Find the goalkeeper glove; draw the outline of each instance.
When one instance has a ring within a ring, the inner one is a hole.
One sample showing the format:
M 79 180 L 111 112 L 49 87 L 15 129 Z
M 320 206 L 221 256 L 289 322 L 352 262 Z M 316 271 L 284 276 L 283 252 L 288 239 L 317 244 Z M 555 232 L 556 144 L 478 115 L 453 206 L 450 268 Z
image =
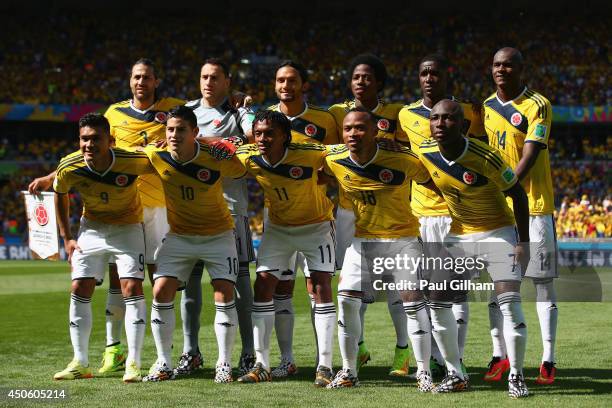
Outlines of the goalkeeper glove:
M 231 159 L 234 155 L 236 151 L 244 142 L 242 138 L 238 136 L 232 136 L 230 137 L 224 138 L 215 142 L 210 145 L 210 154 L 217 160 L 227 160 Z

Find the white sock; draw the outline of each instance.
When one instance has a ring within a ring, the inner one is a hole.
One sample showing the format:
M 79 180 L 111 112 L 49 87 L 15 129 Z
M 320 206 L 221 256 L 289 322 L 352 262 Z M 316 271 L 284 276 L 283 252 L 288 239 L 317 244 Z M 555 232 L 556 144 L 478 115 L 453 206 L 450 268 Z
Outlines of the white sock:
M 269 356 L 270 352 L 270 339 L 272 331 L 275 325 L 275 320 L 274 301 L 268 302 L 254 302 L 252 309 L 253 336 L 254 338 L 254 347 L 256 358 L 256 362 L 261 363 L 265 369 L 270 369 L 270 360 Z
M 357 362 L 359 333 L 361 332 L 361 324 L 359 316 L 359 311 L 361 304 L 361 299 L 355 297 L 338 294 L 338 333 L 339 345 L 342 358 L 342 368 L 351 370 L 354 375 L 357 373 Z
M 139 295 L 125 298 L 125 305 L 126 309 L 125 316 L 125 326 L 128 351 L 127 362 L 134 361 L 139 368 L 141 365 L 141 352 L 145 335 L 146 321 L 146 304 L 144 295 Z
M 89 367 L 88 354 L 88 347 L 92 324 L 92 319 L 91 298 L 80 297 L 72 292 L 69 310 L 69 324 L 70 336 L 74 352 L 74 358 L 79 361 L 82 366 Z
M 238 319 L 235 301 L 232 301 L 227 303 L 215 302 L 216 311 L 214 324 L 219 353 L 217 364 L 227 364 L 231 366 L 232 351 L 237 330 Z
M 174 302 L 165 303 L 161 303 L 154 300 L 152 304 L 151 319 L 151 326 L 152 332 L 155 342 L 158 358 L 158 362 L 167 364 L 168 368 L 173 368 L 172 359 L 172 354 L 173 334 L 176 322 L 175 321 Z
M 488 306 L 489 313 L 490 331 L 493 348 L 493 357 L 499 357 L 502 359 L 506 358 L 507 354 L 506 345 L 504 337 L 504 332 L 503 317 L 498 302 L 497 297 L 493 295 Z
M 452 307 L 452 311 L 456 321 L 458 328 L 458 341 L 459 353 L 460 359 L 463 359 L 464 353 L 468 330 L 469 314 L 469 304 L 466 300 L 465 302 L 453 303 Z
M 106 301 L 106 345 L 108 346 L 120 343 L 123 324 L 126 308 L 121 289 L 117 289 L 109 288 Z
M 319 362 L 319 348 L 318 341 L 319 343 L 318 337 L 315 319 L 315 302 L 314 297 L 313 295 L 309 293 L 308 295 L 310 300 L 310 309 L 311 323 L 312 325 L 315 338 L 315 345 L 316 351 L 315 366 L 317 366 L 318 368 Z
M 430 336 L 431 342 L 431 356 L 438 364 L 443 365 L 444 365 L 444 360 L 441 354 L 438 346 L 434 337 L 435 336 Z M 431 326 L 431 312 L 430 308 L 428 304 L 426 304 L 426 308 L 425 308 L 428 318 L 430 322 L 430 328 Z
M 527 329 L 522 309 L 520 293 L 516 292 L 506 292 L 498 296 L 499 305 L 503 318 L 503 324 L 506 343 L 506 347 L 510 364 L 510 375 L 515 374 L 522 374 L 527 340 Z
M 407 318 L 404 309 L 402 300 L 399 296 L 399 292 L 394 290 L 395 291 L 387 291 L 387 305 L 396 333 L 396 345 L 401 348 L 405 348 L 408 344 Z
M 407 327 L 410 340 L 412 344 L 413 351 L 417 365 L 417 372 L 423 371 L 430 372 L 431 342 L 431 324 L 426 309 L 426 303 L 424 300 L 415 302 L 404 302 L 403 305 L 407 318 Z
M 249 264 L 241 262 L 239 266 L 239 271 L 236 283 L 236 307 L 240 334 L 242 346 L 242 353 L 254 355 L 253 337 L 252 324 L 251 318 L 253 298 L 253 290 L 250 278 L 249 268 Z
M 448 374 L 454 374 L 463 379 L 463 374 L 461 368 L 457 337 L 458 327 L 452 309 L 452 302 L 447 302 L 435 301 L 430 303 L 433 334 L 446 364 Z
M 361 325 L 361 332 L 359 340 L 358 344 L 359 343 L 360 344 L 364 342 L 365 326 L 365 314 L 367 310 L 368 304 L 364 302 L 362 302 L 359 312 L 360 319 Z
M 556 292 L 554 288 L 552 279 L 544 281 L 540 281 L 534 280 L 534 284 L 536 289 L 537 309 L 538 318 L 540 325 L 543 348 L 542 362 L 548 361 L 555 362 L 555 348 L 558 313 L 558 309 L 556 305 Z
M 294 358 L 292 352 L 292 347 L 293 333 L 295 318 L 291 295 L 275 295 L 273 300 L 276 315 L 274 324 L 278 343 L 281 354 L 281 360 L 285 360 L 293 362 Z
M 332 368 L 332 357 L 334 328 L 336 323 L 336 309 L 334 303 L 330 302 L 331 303 L 316 304 L 315 309 L 315 324 L 317 341 L 319 353 L 318 366 L 323 366 L 328 368 Z

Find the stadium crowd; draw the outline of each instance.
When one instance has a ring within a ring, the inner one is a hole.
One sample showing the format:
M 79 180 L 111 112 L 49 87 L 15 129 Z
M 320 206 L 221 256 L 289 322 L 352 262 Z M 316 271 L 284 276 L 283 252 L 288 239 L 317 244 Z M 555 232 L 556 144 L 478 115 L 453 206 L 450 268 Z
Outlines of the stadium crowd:
M 288 19 L 267 10 L 247 17 L 227 15 L 222 25 L 217 23 L 217 16 L 198 15 L 199 24 L 185 24 L 183 16 L 138 15 L 138 27 L 155 27 L 144 35 L 134 28 L 133 16 L 83 15 L 78 13 L 31 16 L 26 24 L 18 18 L 5 20 L 4 35 L 0 40 L 0 76 L 11 79 L 0 90 L 0 103 L 51 103 L 74 104 L 97 102 L 105 104 L 128 98 L 126 61 L 131 61 L 137 55 L 152 55 L 164 81 L 158 94 L 186 99 L 198 94 L 196 72 L 204 56 L 215 55 L 234 62 L 235 86 L 253 96 L 256 104 L 270 104 L 275 98 L 271 85 L 274 63 L 286 57 L 304 62 L 311 73 L 310 100 L 320 105 L 330 105 L 347 96 L 346 70 L 349 58 L 361 52 L 372 52 L 384 58 L 390 76 L 383 95 L 392 101 L 411 101 L 420 97 L 416 72 L 418 59 L 433 50 L 444 52 L 454 64 L 450 77 L 454 95 L 469 100 L 484 100 L 493 90 L 490 78 L 491 50 L 503 45 L 519 44 L 527 62 L 528 85 L 547 96 L 553 105 L 612 105 L 612 89 L 608 85 L 610 37 L 607 22 L 599 17 L 558 16 L 554 19 L 538 15 L 505 15 L 482 18 L 454 17 L 437 20 L 433 17 L 413 16 L 407 10 L 394 13 L 366 13 L 362 15 L 347 10 L 342 19 L 334 19 L 332 15 L 305 14 Z M 518 18 L 522 21 L 520 30 L 489 30 L 492 24 L 502 27 Z M 386 27 L 382 29 L 354 29 L 354 27 Z

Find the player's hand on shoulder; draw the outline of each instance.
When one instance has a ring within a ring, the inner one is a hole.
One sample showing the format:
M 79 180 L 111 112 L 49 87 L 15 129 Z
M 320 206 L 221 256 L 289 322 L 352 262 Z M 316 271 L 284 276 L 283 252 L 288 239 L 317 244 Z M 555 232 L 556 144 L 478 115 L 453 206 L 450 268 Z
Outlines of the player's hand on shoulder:
M 229 101 L 230 105 L 236 109 L 243 107 L 250 107 L 253 103 L 253 98 L 245 93 L 238 91 L 234 91 L 230 96 Z
M 167 143 L 166 139 L 162 139 L 155 142 L 155 147 L 161 149 L 166 148 L 167 144 Z

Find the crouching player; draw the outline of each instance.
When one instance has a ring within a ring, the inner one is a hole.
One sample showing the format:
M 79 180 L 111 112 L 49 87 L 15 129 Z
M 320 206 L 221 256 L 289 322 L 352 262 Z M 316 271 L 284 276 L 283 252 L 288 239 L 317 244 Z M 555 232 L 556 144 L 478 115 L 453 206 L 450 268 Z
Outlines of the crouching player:
M 242 177 L 245 173 L 243 167 L 234 159 L 230 161 L 218 161 L 211 156 L 209 147 L 196 141 L 198 133 L 196 116 L 190 108 L 181 105 L 169 111 L 166 126 L 167 149 L 158 149 L 151 145 L 144 150 L 162 180 L 166 201 L 170 231 L 164 239 L 158 253 L 158 269 L 154 275 L 153 300 L 151 316 L 151 325 L 158 357 L 144 381 L 161 381 L 174 378 L 172 367 L 172 342 L 175 325 L 174 299 L 178 288 L 182 288 L 189 279 L 195 264 L 201 260 L 207 269 L 213 286 L 216 311 L 214 327 L 219 351 L 214 382 L 219 383 L 232 382 L 231 365 L 231 356 L 237 328 L 237 314 L 234 299 L 234 287 L 238 271 L 238 262 L 236 250 L 233 221 L 223 196 L 221 177 Z
M 527 337 L 527 329 L 521 306 L 520 286 L 521 282 L 521 267 L 516 262 L 526 264 L 528 255 L 525 245 L 518 245 L 516 233 L 517 228 L 521 243 L 529 243 L 529 226 L 527 197 L 512 169 L 503 161 L 496 150 L 477 140 L 465 138 L 461 133 L 463 113 L 460 103 L 445 99 L 433 106 L 430 116 L 430 128 L 433 139 L 424 140 L 419 149 L 420 159 L 429 171 L 447 203 L 452 220 L 450 233 L 447 238 L 447 244 L 478 244 L 477 256 L 487 260 L 489 273 L 495 285 L 495 289 L 503 317 L 506 345 L 510 362 L 509 395 L 513 398 L 525 397 L 529 394 L 522 373 Z M 466 390 L 466 380 L 460 368 L 459 353 L 457 343 L 457 325 L 449 302 L 436 302 L 436 307 L 432 309 L 433 332 L 439 334 L 436 338 L 449 373 L 433 391 L 442 393 Z M 513 198 L 514 216 L 506 203 L 504 195 Z
M 88 114 L 79 119 L 79 132 L 80 150 L 63 158 L 58 166 L 54 182 L 59 227 L 71 267 L 72 287 L 69 314 L 70 336 L 74 351 L 74 359 L 64 370 L 53 375 L 55 380 L 68 380 L 93 377 L 88 360 L 88 348 L 92 322 L 91 300 L 97 280 L 103 279 L 109 259 L 114 255 L 121 284 L 121 291 L 126 304 L 125 324 L 128 346 L 127 364 L 123 382 L 140 382 L 140 356 L 145 332 L 146 308 L 142 285 L 144 277 L 145 248 L 142 207 L 135 181 L 139 175 L 153 172 L 146 155 L 111 147 L 110 127 L 107 118 L 98 114 Z M 83 201 L 83 211 L 77 241 L 71 235 L 69 211 L 70 207 L 68 193 L 71 188 L 78 189 Z
M 340 388 L 357 386 L 358 343 L 362 328 L 359 314 L 364 290 L 370 285 L 367 269 L 362 263 L 363 255 L 369 260 L 368 246 L 377 256 L 419 258 L 423 250 L 418 234 L 418 221 L 412 214 L 409 201 L 411 182 L 424 183 L 433 188 L 429 174 L 416 155 L 407 148 L 399 146 L 393 148 L 376 141 L 377 129 L 373 114 L 363 108 L 354 108 L 345 116 L 342 127 L 345 146 L 329 146 L 324 171 L 335 178 L 351 203 L 355 218 L 355 233 L 351 244 L 344 257 L 338 290 L 339 315 L 338 320 L 338 335 L 343 366 L 327 388 Z M 429 319 L 426 312 L 423 294 L 415 288 L 400 292 L 407 319 L 407 328 L 416 359 L 418 387 L 421 392 L 430 391 L 433 386 L 429 367 L 431 348 L 431 332 Z M 414 285 L 418 284 L 416 270 L 402 276 Z M 391 271 L 396 282 L 399 276 L 397 269 Z

